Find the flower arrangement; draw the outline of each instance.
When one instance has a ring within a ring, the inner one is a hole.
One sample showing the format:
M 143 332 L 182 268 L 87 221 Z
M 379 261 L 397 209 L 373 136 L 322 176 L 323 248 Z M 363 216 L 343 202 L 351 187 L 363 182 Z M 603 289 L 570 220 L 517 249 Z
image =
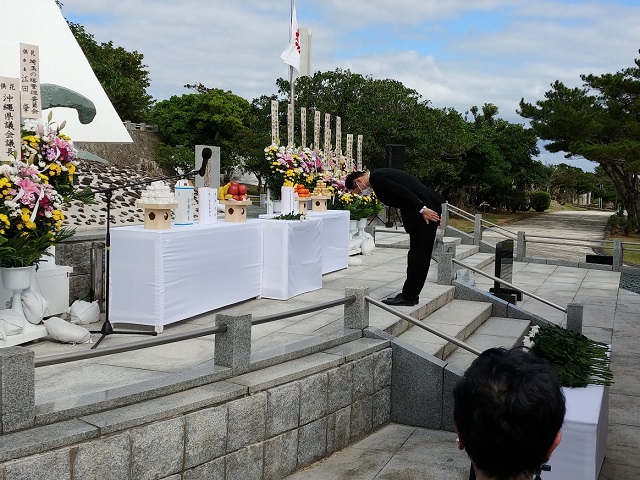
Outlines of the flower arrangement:
M 363 218 L 367 218 L 377 213 L 382 209 L 382 205 L 375 196 L 375 194 L 364 196 L 348 192 L 344 192 L 334 196 L 334 201 L 329 204 L 329 209 L 348 210 L 350 213 L 350 220 L 357 220 Z
M 19 160 L 14 160 L 11 165 L 0 165 L 0 245 L 2 252 L 0 259 L 0 267 L 22 267 L 36 264 L 46 252 L 48 248 L 73 235 L 73 230 L 61 227 L 65 217 L 61 210 L 64 199 L 48 181 L 48 176 L 40 173 L 35 165 L 29 165 Z
M 531 327 L 530 332 L 523 340 L 523 345 L 536 355 L 549 361 L 557 371 L 561 384 L 566 387 L 585 387 L 590 384 L 599 385 L 611 385 L 613 381 L 613 374 L 610 368 L 609 347 L 604 343 L 596 342 L 581 334 L 555 325 Z
M 292 186 L 299 183 L 311 183 L 314 177 L 312 177 L 318 170 L 322 171 L 322 158 L 319 153 L 306 148 L 302 149 L 294 147 L 288 147 L 271 145 L 265 149 L 265 156 L 269 165 L 269 171 L 266 177 L 266 182 L 274 199 L 279 199 L 281 187 L 286 184 Z
M 52 113 L 50 113 L 46 122 L 29 119 L 25 120 L 22 132 L 21 158 L 24 163 L 36 165 L 42 175 L 47 178 L 41 178 L 44 182 L 49 184 L 63 197 L 69 198 L 74 190 L 74 176 L 78 165 L 77 156 L 77 151 L 74 147 L 69 137 L 61 132 L 67 122 L 65 120 L 59 125 L 52 121 Z

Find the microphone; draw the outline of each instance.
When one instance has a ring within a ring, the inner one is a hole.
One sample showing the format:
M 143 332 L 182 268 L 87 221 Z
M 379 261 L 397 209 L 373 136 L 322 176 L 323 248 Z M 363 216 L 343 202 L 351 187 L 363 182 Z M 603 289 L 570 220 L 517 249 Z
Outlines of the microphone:
M 205 147 L 202 151 L 202 160 L 203 158 L 202 164 L 199 170 L 197 170 L 197 174 L 202 177 L 206 176 L 205 175 L 207 165 L 209 161 L 212 156 L 212 152 L 211 148 L 207 147 Z

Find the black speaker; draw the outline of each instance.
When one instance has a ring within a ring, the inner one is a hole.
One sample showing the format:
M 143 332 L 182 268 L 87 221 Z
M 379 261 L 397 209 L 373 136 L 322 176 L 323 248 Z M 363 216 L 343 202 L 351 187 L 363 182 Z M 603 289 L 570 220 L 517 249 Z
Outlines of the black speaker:
M 405 152 L 406 146 L 398 144 L 387 144 L 386 149 L 387 167 L 402 170 L 404 170 Z

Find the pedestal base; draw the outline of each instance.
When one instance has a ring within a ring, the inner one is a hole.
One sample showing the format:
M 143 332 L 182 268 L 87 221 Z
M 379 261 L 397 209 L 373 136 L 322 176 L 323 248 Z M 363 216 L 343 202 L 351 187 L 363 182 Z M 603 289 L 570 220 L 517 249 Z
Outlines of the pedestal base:
M 25 343 L 42 338 L 48 335 L 45 325 L 34 325 L 25 320 L 25 324 L 22 333 L 15 335 L 7 336 L 6 340 L 0 340 L 0 348 L 2 348 L 19 345 Z
M 312 196 L 311 199 L 312 211 L 317 212 L 322 212 L 327 211 L 328 207 L 328 200 L 332 197 L 324 196 Z
M 225 222 L 233 222 L 237 223 L 246 222 L 247 216 L 247 206 L 253 203 L 250 201 L 232 201 L 228 200 L 224 202 L 225 208 Z

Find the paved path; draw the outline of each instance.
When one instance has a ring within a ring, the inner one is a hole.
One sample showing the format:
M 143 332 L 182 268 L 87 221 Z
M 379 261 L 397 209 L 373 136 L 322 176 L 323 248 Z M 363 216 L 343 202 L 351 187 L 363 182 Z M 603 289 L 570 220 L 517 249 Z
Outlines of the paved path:
M 605 236 L 605 230 L 608 218 L 612 215 L 612 212 L 587 210 L 581 211 L 569 211 L 561 210 L 538 215 L 510 224 L 505 225 L 504 228 L 517 235 L 517 231 L 524 231 L 527 237 L 537 235 L 547 237 L 560 237 L 578 240 L 602 240 Z M 593 248 L 582 246 L 565 245 L 566 240 L 553 240 L 557 244 L 539 243 L 532 243 L 530 238 L 526 245 L 526 256 L 556 259 L 561 259 L 579 262 L 585 262 L 585 255 L 594 253 Z M 483 239 L 494 244 L 499 241 L 504 240 L 505 236 L 497 233 L 500 229 L 493 228 L 483 231 Z
M 598 480 L 623 480 L 640 479 L 640 458 L 637 454 L 640 448 L 640 354 L 638 347 L 640 340 L 640 295 L 618 288 L 619 276 L 613 272 L 548 265 L 515 262 L 512 283 L 564 307 L 571 302 L 585 304 L 584 332 L 592 338 L 612 344 L 612 367 L 615 383 L 610 389 L 609 432 L 606 456 Z M 455 434 L 392 424 L 358 443 L 289 477 L 292 480 L 385 480 L 389 479 L 416 480 L 467 480 L 469 459 L 455 448 Z M 601 239 L 610 213 L 589 211 L 579 212 L 560 211 L 541 215 L 506 226 L 511 230 L 533 234 Z M 592 253 L 591 249 L 562 245 L 549 246 L 540 244 L 528 250 L 527 255 L 535 257 L 551 256 L 549 252 L 553 251 L 557 257 L 574 261 L 584 261 L 584 253 Z M 528 310 L 562 324 L 565 318 L 555 310 L 529 299 L 521 303 Z M 492 283 L 476 275 L 477 286 L 484 289 Z M 488 230 L 484 232 L 484 239 L 505 239 Z M 494 270 L 492 266 L 487 269 L 489 274 Z

